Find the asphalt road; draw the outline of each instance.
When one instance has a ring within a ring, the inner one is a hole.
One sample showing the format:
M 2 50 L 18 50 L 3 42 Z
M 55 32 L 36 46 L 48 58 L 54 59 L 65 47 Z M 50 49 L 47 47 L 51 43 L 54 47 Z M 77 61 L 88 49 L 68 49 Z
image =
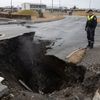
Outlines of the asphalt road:
M 21 35 L 24 33 L 32 32 L 33 30 L 34 29 L 25 28 L 27 27 L 17 24 L 19 25 L 15 24 L 8 24 L 4 25 L 0 25 L 0 34 L 2 34 L 2 36 L 0 36 L 0 40 L 7 39 Z
M 0 25 L 0 33 L 5 35 L 2 37 L 1 35 L 0 40 L 2 39 L 9 38 L 19 35 L 23 34 L 21 33 L 31 32 L 29 31 L 34 31 L 36 32 L 35 36 L 40 38 L 44 40 L 44 39 L 47 40 L 51 40 L 54 42 L 51 45 L 52 49 L 48 50 L 48 53 L 46 54 L 54 55 L 60 58 L 65 60 L 65 57 L 74 50 L 76 50 L 76 49 L 85 47 L 87 45 L 86 32 L 84 31 L 85 27 L 86 19 L 85 17 L 80 17 L 70 16 L 72 17 L 67 17 L 64 19 L 59 21 L 49 22 L 33 24 L 26 24 L 31 26 L 31 28 L 27 28 L 23 26 L 15 24 L 5 25 Z M 96 30 L 96 37 L 95 35 L 96 41 L 95 46 L 98 46 L 100 43 L 100 33 L 99 35 L 100 31 L 100 26 L 99 24 Z
M 53 42 L 51 46 L 52 46 L 52 49 L 48 50 L 48 52 L 47 54 L 53 55 L 52 54 L 64 60 L 65 60 L 65 58 L 68 54 L 77 49 L 80 48 L 86 47 L 87 43 L 86 33 L 84 29 L 85 29 L 86 18 L 84 17 L 72 17 L 74 16 L 70 17 L 66 17 L 65 19 L 58 21 L 46 23 L 34 24 L 33 27 L 35 27 L 36 35 L 37 36 L 39 36 L 43 38 L 41 39 L 53 40 Z M 96 34 L 95 38 L 96 38 L 95 46 L 98 46 L 100 43 L 100 33 L 99 35 L 100 31 L 100 26 L 99 24 L 96 30 Z

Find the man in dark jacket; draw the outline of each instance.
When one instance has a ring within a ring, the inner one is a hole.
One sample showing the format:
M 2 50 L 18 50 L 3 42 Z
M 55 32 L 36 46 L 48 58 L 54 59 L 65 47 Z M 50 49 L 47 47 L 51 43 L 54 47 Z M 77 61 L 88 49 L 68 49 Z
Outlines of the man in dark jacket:
M 87 47 L 88 48 L 92 49 L 94 45 L 94 41 L 95 31 L 97 24 L 97 17 L 94 15 L 92 10 L 90 10 L 86 13 L 88 13 L 88 15 L 85 29 L 87 33 L 88 44 Z

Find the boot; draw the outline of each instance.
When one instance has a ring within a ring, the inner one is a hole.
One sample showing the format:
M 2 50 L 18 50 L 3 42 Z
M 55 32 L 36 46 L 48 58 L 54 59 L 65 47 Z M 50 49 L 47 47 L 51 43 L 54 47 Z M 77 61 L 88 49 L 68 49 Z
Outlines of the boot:
M 93 49 L 94 43 L 90 43 L 90 49 Z
M 91 42 L 89 40 L 88 43 L 87 48 L 90 48 Z

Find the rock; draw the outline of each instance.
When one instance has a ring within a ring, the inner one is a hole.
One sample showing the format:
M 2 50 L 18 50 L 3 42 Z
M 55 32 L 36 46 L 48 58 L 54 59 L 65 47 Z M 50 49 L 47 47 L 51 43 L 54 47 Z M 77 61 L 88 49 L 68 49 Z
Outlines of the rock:
M 0 77 L 0 98 L 3 96 L 8 94 L 8 87 L 6 85 L 2 85 L 2 83 L 1 82 L 5 79 L 2 77 Z
M 46 96 L 34 93 L 30 92 L 26 92 L 22 91 L 18 96 L 11 100 L 48 100 L 46 97 Z
M 8 90 L 9 91 L 7 86 L 3 85 L 0 83 L 0 98 L 3 96 L 8 94 Z
M 14 94 L 10 94 L 9 96 L 10 98 L 14 98 Z
M 5 79 L 2 77 L 0 77 L 0 83 Z
M 99 94 L 100 90 L 98 89 L 95 94 L 93 98 L 93 100 L 100 100 L 100 92 Z

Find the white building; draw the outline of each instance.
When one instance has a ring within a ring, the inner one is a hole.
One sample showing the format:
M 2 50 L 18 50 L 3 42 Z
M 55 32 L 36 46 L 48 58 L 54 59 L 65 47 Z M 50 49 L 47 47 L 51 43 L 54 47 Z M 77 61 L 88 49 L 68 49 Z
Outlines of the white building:
M 46 9 L 46 5 L 44 4 L 37 4 L 27 3 L 23 3 L 22 6 L 22 10 L 40 10 L 45 11 Z

